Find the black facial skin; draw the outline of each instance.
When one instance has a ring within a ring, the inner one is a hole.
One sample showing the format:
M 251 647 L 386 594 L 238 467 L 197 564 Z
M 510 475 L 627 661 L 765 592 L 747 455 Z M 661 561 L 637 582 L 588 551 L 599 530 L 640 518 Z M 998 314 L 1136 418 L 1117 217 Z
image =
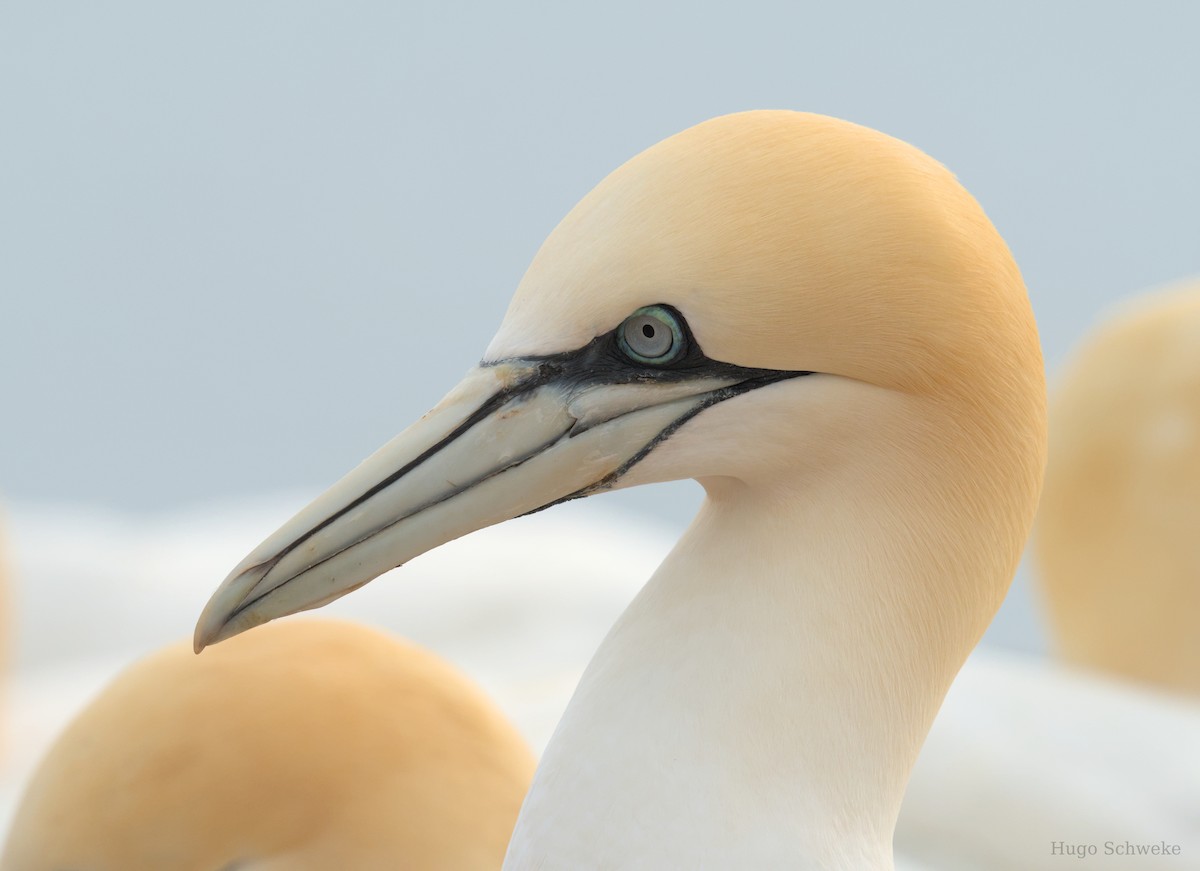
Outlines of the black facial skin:
M 670 305 L 658 304 L 676 319 L 683 334 L 684 351 L 671 361 L 657 365 L 632 360 L 621 350 L 617 337 L 622 325 L 597 337 L 579 349 L 545 356 L 510 358 L 481 362 L 480 367 L 493 367 L 505 363 L 534 368 L 526 377 L 494 394 L 445 437 L 338 510 L 281 551 L 269 561 L 274 564 L 308 538 L 385 489 L 504 406 L 532 395 L 539 388 L 552 384 L 570 395 L 589 387 L 604 385 L 673 383 L 712 378 L 737 381 L 732 385 L 709 392 L 698 404 L 673 421 L 616 470 L 584 488 L 527 512 L 535 513 L 549 507 L 611 488 L 622 476 L 683 425 L 706 408 L 736 396 L 779 381 L 814 374 L 808 371 L 787 371 L 745 367 L 706 358 L 682 315 Z M 588 429 L 581 426 L 555 436 L 547 442 L 430 503 L 415 510 L 419 511 L 452 497 L 543 452 L 562 438 L 573 438 Z M 241 604 L 238 613 L 273 590 L 269 590 Z M 405 518 L 396 518 L 367 535 L 373 535 Z
M 703 400 L 670 423 L 639 451 L 618 468 L 593 484 L 525 513 L 531 514 L 559 504 L 609 489 L 628 471 L 687 422 L 704 410 L 718 403 L 758 388 L 783 380 L 814 374 L 810 371 L 791 371 L 744 367 L 708 358 L 701 349 L 684 317 L 672 306 L 659 303 L 657 307 L 664 309 L 674 317 L 683 334 L 684 352 L 665 364 L 645 363 L 631 359 L 620 348 L 618 337 L 622 324 L 576 350 L 552 355 L 481 362 L 481 366 L 493 366 L 501 363 L 538 364 L 537 370 L 521 383 L 514 386 L 503 402 L 551 382 L 565 387 L 572 392 L 596 385 L 673 383 L 713 378 L 737 381 L 733 385 L 710 392 Z M 575 437 L 587 429 L 576 427 L 567 437 Z
M 674 317 L 683 334 L 684 351 L 673 360 L 662 364 L 644 363 L 631 359 L 620 348 L 618 334 L 624 323 L 595 338 L 579 349 L 550 355 L 484 361 L 479 365 L 486 367 L 507 363 L 524 365 L 537 364 L 539 368 L 522 383 L 511 388 L 508 398 L 554 380 L 573 389 L 603 384 L 656 383 L 672 383 L 713 377 L 741 381 L 769 378 L 765 383 L 811 373 L 744 367 L 713 360 L 705 356 L 683 316 L 672 305 L 656 304 Z

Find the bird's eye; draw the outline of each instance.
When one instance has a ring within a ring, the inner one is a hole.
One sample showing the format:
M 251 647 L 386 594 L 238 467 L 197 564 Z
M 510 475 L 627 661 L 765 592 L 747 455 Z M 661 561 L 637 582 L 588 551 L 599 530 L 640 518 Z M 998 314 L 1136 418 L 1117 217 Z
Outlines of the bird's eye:
M 624 321 L 618 330 L 618 342 L 623 352 L 634 361 L 655 365 L 663 365 L 678 359 L 685 351 L 685 337 L 678 316 L 664 306 L 655 305 L 638 309 Z

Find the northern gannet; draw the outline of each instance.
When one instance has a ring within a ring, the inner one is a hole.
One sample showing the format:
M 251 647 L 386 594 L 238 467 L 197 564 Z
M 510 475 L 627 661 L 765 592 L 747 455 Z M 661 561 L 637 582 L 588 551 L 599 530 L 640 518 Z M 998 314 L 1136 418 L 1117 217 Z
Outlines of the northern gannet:
M 1121 307 L 1092 332 L 1073 356 L 1052 396 L 1050 453 L 1044 493 L 1035 526 L 1034 547 L 1035 564 L 1053 626 L 1053 638 L 1063 657 L 1075 663 L 1194 695 L 1200 695 L 1200 544 L 1196 522 L 1200 512 L 1200 283 L 1179 285 Z
M 913 147 L 864 127 L 815 115 L 764 110 L 720 117 L 665 140 L 614 171 L 563 220 L 537 254 L 482 362 L 434 409 L 326 492 L 251 553 L 213 596 L 196 626 L 196 650 L 286 614 L 327 603 L 433 547 L 488 524 L 606 489 L 693 476 L 708 492 L 698 517 L 597 650 L 539 766 L 508 850 L 505 869 L 892 868 L 892 829 L 912 764 L 949 684 L 1005 595 L 1031 522 L 1040 487 L 1045 445 L 1044 379 L 1036 328 L 1022 281 L 1007 248 L 977 203 L 943 167 Z
M 197 660 L 186 643 L 163 649 L 127 669 L 78 715 L 56 741 L 28 784 L 0 860 L 2 871 L 328 871 L 390 871 L 398 867 L 437 871 L 487 871 L 498 868 L 535 766 L 533 756 L 515 730 L 482 693 L 452 667 L 430 653 L 356 624 L 325 619 L 280 623 Z

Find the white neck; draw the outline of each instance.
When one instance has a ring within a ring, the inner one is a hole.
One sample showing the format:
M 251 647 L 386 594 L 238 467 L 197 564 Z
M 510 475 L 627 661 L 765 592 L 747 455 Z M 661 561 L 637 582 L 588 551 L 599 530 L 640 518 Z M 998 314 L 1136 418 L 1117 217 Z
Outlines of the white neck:
M 1003 575 L 1004 567 L 971 560 L 961 502 L 929 478 L 951 479 L 962 471 L 894 462 L 867 465 L 821 482 L 786 482 L 754 487 L 732 480 L 705 482 L 710 496 L 688 532 L 611 631 L 591 663 L 542 760 L 510 844 L 505 870 L 731 868 L 891 869 L 892 832 L 911 768 L 948 686 L 998 605 L 1008 578 L 964 584 L 962 576 Z

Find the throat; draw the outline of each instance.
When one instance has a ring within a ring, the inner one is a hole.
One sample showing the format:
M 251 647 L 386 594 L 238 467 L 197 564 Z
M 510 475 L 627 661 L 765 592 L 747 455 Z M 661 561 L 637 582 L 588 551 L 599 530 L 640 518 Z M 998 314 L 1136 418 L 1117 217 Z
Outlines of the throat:
M 685 536 L 612 629 L 589 666 L 542 760 L 511 841 L 505 869 L 789 867 L 832 869 L 890 869 L 893 828 L 911 767 L 949 684 L 978 633 L 955 633 L 939 623 L 927 576 L 928 542 L 920 549 L 873 504 L 829 511 L 852 500 L 778 498 L 737 485 L 710 489 L 710 497 Z

